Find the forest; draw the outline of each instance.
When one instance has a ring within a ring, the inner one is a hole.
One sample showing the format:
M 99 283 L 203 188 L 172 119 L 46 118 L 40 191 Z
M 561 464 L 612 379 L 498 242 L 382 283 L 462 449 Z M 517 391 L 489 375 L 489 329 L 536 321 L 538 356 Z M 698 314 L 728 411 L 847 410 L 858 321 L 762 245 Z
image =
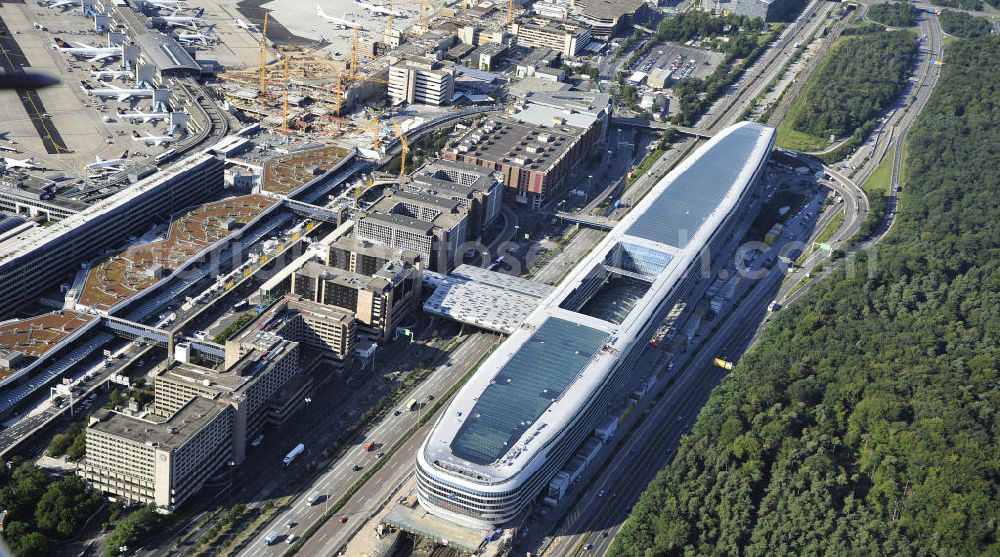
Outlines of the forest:
M 989 35 L 991 31 L 991 25 L 986 19 L 979 17 L 973 16 L 963 12 L 958 12 L 951 10 L 943 10 L 939 16 L 939 22 L 944 32 L 957 37 L 966 38 L 971 38 Z
M 846 37 L 839 40 L 811 77 L 791 122 L 792 129 L 820 138 L 832 135 L 839 137 L 850 135 L 880 114 L 901 92 L 908 78 L 917 46 L 915 38 L 911 32 L 900 30 Z
M 891 27 L 908 27 L 915 26 L 917 22 L 915 10 L 908 2 L 887 2 L 886 3 L 874 4 L 869 7 L 867 13 L 867 17 L 873 21 Z
M 982 2 L 979 0 L 931 0 L 931 3 L 940 6 L 968 10 L 978 10 L 982 9 Z M 992 6 L 997 7 L 998 3 L 998 0 L 987 0 Z
M 783 311 L 710 398 L 671 462 L 650 484 L 616 538 L 612 556 L 707 555 L 997 555 L 1000 551 L 1000 463 L 997 439 L 1000 408 L 1000 178 L 998 173 L 1000 136 L 1000 38 L 993 36 L 955 41 L 947 46 L 943 75 L 908 136 L 905 187 L 893 230 L 875 247 L 848 258 L 845 265 Z

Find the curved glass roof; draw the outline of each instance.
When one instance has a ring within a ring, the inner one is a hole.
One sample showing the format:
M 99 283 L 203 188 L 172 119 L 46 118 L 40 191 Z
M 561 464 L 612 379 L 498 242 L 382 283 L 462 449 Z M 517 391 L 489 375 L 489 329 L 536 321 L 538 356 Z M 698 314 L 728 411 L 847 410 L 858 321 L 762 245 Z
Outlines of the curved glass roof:
M 488 464 L 496 461 L 510 449 L 510 444 L 516 441 L 562 393 L 603 345 L 607 336 L 606 332 L 554 317 L 546 320 L 499 371 L 475 403 L 451 444 L 452 453 L 458 457 L 477 464 Z
M 748 159 L 758 143 L 763 126 L 759 124 L 750 124 L 738 128 L 719 140 L 713 148 L 705 151 L 659 195 L 642 215 L 626 230 L 625 234 L 683 249 L 734 184 L 743 167 L 742 163 Z

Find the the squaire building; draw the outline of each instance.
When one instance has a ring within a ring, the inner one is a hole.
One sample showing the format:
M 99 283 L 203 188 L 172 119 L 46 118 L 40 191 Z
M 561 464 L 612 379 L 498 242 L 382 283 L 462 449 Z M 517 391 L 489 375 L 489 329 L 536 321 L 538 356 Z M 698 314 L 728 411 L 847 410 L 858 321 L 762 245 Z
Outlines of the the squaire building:
M 513 522 L 531 503 L 607 413 L 620 394 L 635 361 L 678 298 L 698 278 L 703 259 L 729 238 L 749 203 L 754 185 L 764 167 L 774 141 L 774 130 L 755 123 L 740 123 L 722 131 L 661 180 L 588 256 L 580 262 L 514 333 L 487 358 L 442 415 L 417 455 L 418 502 L 431 513 L 471 528 L 487 529 Z

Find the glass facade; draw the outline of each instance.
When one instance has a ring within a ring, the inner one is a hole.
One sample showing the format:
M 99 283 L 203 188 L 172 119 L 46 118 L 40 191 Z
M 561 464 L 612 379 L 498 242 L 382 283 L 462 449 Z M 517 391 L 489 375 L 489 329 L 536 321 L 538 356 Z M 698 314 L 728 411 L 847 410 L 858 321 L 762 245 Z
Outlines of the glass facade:
M 602 331 L 556 318 L 548 318 L 500 370 L 472 408 L 451 444 L 451 450 L 455 456 L 477 464 L 489 464 L 497 461 L 512 448 L 512 443 L 522 435 L 562 393 L 604 343 L 607 334 Z

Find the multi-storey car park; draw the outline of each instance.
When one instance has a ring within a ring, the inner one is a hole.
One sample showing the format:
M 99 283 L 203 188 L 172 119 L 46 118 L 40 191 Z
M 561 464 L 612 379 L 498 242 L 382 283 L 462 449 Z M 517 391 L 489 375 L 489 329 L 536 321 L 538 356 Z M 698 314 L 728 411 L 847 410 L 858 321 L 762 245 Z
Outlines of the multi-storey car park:
M 698 278 L 703 265 L 708 265 L 712 251 L 728 240 L 749 206 L 755 182 L 762 173 L 774 140 L 774 130 L 755 123 L 740 123 L 722 131 L 661 180 L 540 305 L 513 334 L 486 359 L 441 416 L 417 455 L 418 500 L 424 509 L 451 522 L 477 529 L 490 529 L 515 522 L 607 414 L 630 381 L 634 363 L 678 299 Z
M 198 206 L 179 215 L 171 221 L 167 238 L 131 247 L 102 261 L 91 269 L 86 278 L 78 305 L 105 312 L 116 304 L 149 287 L 203 250 L 230 235 L 234 230 L 247 224 L 277 202 L 271 198 L 256 194 L 231 198 Z

